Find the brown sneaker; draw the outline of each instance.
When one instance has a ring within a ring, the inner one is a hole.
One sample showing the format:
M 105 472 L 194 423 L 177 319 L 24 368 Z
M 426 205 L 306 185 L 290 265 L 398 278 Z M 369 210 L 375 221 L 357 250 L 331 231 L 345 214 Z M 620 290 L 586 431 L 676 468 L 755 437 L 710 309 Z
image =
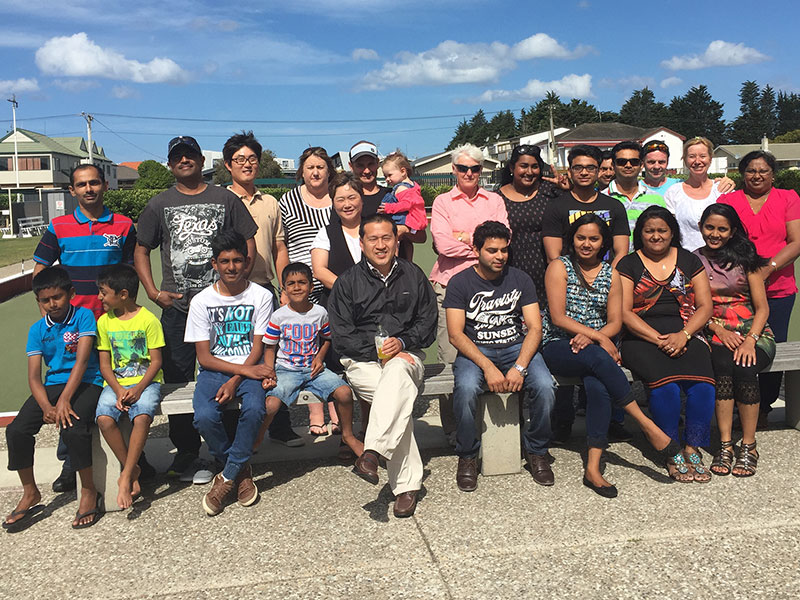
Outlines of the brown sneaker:
M 208 516 L 214 516 L 222 512 L 224 502 L 231 492 L 234 486 L 234 480 L 225 481 L 221 473 L 214 477 L 211 490 L 203 497 L 202 505 Z
M 237 501 L 242 506 L 250 506 L 258 500 L 259 494 L 258 490 L 253 481 L 252 470 L 249 462 L 241 470 L 235 481 L 237 492 Z

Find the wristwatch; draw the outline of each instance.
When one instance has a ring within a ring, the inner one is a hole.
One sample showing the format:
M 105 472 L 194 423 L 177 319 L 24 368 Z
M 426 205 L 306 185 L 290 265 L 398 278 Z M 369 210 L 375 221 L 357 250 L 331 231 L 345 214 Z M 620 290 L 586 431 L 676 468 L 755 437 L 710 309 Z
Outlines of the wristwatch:
M 514 364 L 514 368 L 524 377 L 528 375 L 528 369 L 519 365 L 520 364 Z

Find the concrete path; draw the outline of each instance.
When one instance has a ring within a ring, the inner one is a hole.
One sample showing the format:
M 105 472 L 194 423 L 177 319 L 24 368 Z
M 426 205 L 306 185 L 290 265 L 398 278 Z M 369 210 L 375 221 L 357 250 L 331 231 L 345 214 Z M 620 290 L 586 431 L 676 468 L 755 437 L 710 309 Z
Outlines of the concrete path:
M 200 500 L 209 487 L 175 483 L 159 476 L 130 511 L 106 514 L 93 528 L 74 532 L 69 525 L 76 508 L 74 493 L 55 496 L 48 485 L 58 471 L 51 445 L 37 450 L 37 467 L 48 507 L 31 527 L 16 534 L 0 533 L 3 562 L 0 598 L 161 598 L 165 599 L 424 598 L 795 598 L 800 597 L 798 558 L 800 551 L 800 471 L 796 467 L 800 431 L 777 429 L 758 434 L 761 461 L 755 478 L 715 477 L 708 485 L 672 483 L 638 434 L 633 443 L 614 443 L 607 452 L 606 475 L 621 490 L 618 499 L 604 500 L 581 485 L 583 440 L 577 431 L 567 448 L 554 448 L 556 485 L 550 489 L 537 486 L 525 470 L 518 475 L 479 479 L 477 492 L 459 493 L 454 481 L 456 462 L 432 416 L 417 422 L 425 465 L 424 495 L 413 518 L 396 520 L 384 470 L 378 487 L 367 484 L 331 457 L 339 438 L 323 438 L 298 450 L 265 443 L 255 461 L 256 482 L 262 494 L 260 502 L 247 509 L 232 503 L 216 518 L 205 517 Z M 169 461 L 167 439 L 156 437 L 148 442 L 148 458 L 162 469 Z M 0 489 L 0 509 L 5 515 L 17 501 L 18 489 Z M 775 425 L 782 421 L 782 409 L 771 413 Z M 0 487 L 11 485 L 4 474 Z

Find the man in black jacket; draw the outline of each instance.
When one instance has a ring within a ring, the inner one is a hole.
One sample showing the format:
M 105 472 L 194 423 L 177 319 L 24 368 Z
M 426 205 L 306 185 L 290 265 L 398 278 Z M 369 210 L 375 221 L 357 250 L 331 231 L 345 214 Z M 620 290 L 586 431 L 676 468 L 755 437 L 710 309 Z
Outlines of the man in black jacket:
M 372 405 L 365 440 L 365 451 L 356 461 L 354 472 L 371 483 L 378 484 L 378 463 L 381 456 L 386 459 L 390 487 L 396 497 L 394 512 L 396 517 L 410 517 L 414 512 L 423 474 L 423 465 L 413 433 L 412 409 L 424 374 L 424 349 L 434 341 L 438 316 L 434 292 L 424 273 L 415 264 L 396 257 L 397 228 L 388 215 L 378 214 L 365 218 L 360 227 L 362 260 L 338 277 L 333 287 L 328 305 L 334 348 L 340 355 L 349 382 L 356 396 Z

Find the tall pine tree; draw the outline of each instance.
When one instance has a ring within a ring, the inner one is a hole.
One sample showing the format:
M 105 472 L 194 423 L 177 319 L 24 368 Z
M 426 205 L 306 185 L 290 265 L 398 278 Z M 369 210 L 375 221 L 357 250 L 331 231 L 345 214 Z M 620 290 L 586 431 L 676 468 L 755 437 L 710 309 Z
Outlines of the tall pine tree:
M 702 136 L 709 138 L 716 145 L 726 142 L 726 125 L 723 119 L 723 104 L 714 100 L 705 85 L 693 87 L 683 96 L 677 96 L 672 99 L 668 108 L 666 126 L 687 137 Z
M 642 89 L 634 91 L 631 96 L 622 107 L 619 114 L 620 122 L 638 127 L 647 128 L 655 127 L 664 125 L 667 118 L 667 108 L 664 103 L 656 101 L 653 91 L 646 87 Z

